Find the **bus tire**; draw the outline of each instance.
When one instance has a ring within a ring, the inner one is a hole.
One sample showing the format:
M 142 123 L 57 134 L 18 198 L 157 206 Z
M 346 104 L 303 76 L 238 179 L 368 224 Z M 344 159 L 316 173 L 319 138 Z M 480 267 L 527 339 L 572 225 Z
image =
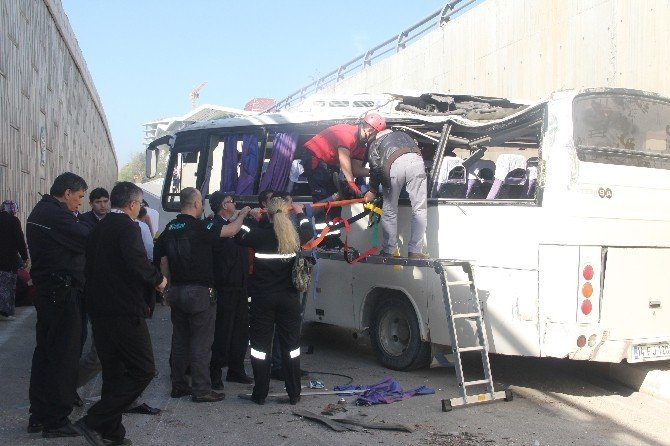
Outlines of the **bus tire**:
M 412 306 L 407 299 L 397 296 L 391 296 L 382 300 L 376 305 L 371 325 L 371 337 L 373 349 L 382 365 L 393 370 L 403 371 L 421 368 L 429 365 L 431 357 L 430 343 L 422 341 L 418 319 Z

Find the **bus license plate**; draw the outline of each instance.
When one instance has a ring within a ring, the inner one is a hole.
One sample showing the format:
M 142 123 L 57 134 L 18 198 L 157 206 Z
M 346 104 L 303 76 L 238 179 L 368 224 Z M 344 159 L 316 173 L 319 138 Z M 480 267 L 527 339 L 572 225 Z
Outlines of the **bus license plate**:
M 661 343 L 657 344 L 652 344 L 634 345 L 631 352 L 631 358 L 630 362 L 638 362 L 670 359 L 670 344 L 666 343 Z

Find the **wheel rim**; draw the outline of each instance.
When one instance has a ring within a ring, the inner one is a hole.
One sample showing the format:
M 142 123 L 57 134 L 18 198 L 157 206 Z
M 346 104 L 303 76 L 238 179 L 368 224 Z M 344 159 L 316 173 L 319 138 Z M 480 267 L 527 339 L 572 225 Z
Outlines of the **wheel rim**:
M 410 344 L 411 338 L 411 334 L 410 323 L 402 311 L 395 309 L 391 309 L 386 312 L 380 320 L 379 329 L 379 338 L 381 347 L 387 355 L 394 356 L 401 356 L 407 349 Z

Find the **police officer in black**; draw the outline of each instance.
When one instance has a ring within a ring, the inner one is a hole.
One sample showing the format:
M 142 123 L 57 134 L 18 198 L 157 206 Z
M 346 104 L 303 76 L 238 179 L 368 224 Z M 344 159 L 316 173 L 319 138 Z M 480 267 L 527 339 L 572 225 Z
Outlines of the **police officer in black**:
M 78 366 L 82 343 L 82 296 L 84 284 L 85 244 L 90 227 L 78 221 L 75 215 L 87 190 L 87 184 L 81 177 L 73 173 L 67 172 L 58 176 L 51 187 L 49 194 L 45 194 L 28 217 L 26 232 L 27 240 L 33 263 L 31 276 L 36 289 L 35 306 L 37 314 L 36 343 L 32 363 L 29 393 L 30 413 L 28 432 L 35 433 L 42 431 L 42 436 L 47 438 L 77 436 L 78 432 L 74 429 L 68 417 L 72 411 L 75 400 Z
M 249 250 L 238 245 L 230 238 L 221 238 L 215 243 L 213 260 L 215 287 L 217 296 L 215 329 L 210 366 L 210 373 L 213 390 L 223 390 L 222 368 L 227 365 L 226 381 L 249 384 L 253 382 L 244 369 L 244 362 L 249 340 L 248 294 L 246 288 Z M 235 196 L 218 191 L 210 196 L 209 201 L 211 209 L 214 214 L 213 221 L 227 226 L 235 214 Z
M 204 211 L 201 194 L 197 189 L 189 187 L 180 191 L 180 201 L 181 213 L 169 223 L 156 242 L 154 249 L 154 261 L 160 261 L 162 273 L 169 279 L 168 301 L 171 307 L 171 318 L 173 326 L 171 367 L 172 371 L 172 386 L 171 397 L 177 398 L 191 394 L 193 402 L 212 402 L 224 399 L 225 394 L 211 391 L 211 382 L 209 369 L 214 332 L 216 312 L 216 297 L 214 292 L 213 261 L 212 247 L 220 237 L 231 237 L 238 232 L 249 209 L 245 208 L 225 226 L 218 222 L 199 219 Z M 186 370 L 190 366 L 191 375 L 191 387 L 186 380 Z
M 313 232 L 312 225 L 303 213 L 304 207 L 298 204 L 290 205 L 280 197 L 273 197 L 268 204 L 267 212 L 272 226 L 242 227 L 235 239 L 241 245 L 254 249 L 253 273 L 249 276 L 250 312 L 250 335 L 251 359 L 255 383 L 251 399 L 258 404 L 264 404 L 269 388 L 272 337 L 276 326 L 282 357 L 282 364 L 287 392 L 291 404 L 297 404 L 300 399 L 300 349 L 299 344 L 301 317 L 301 307 L 297 291 L 292 282 L 292 267 L 301 243 L 310 239 Z M 297 220 L 300 226 L 300 236 L 288 215 L 291 210 L 297 213 Z

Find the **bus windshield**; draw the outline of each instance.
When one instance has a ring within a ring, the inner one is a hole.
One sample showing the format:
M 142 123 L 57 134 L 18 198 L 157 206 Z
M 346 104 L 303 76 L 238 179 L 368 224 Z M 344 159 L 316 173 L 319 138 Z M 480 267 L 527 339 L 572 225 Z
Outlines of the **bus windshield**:
M 619 153 L 635 152 L 635 155 L 670 156 L 670 103 L 651 97 L 620 94 L 600 94 L 576 97 L 573 103 L 574 139 L 578 148 L 614 150 Z M 598 161 L 593 158 L 587 161 Z

